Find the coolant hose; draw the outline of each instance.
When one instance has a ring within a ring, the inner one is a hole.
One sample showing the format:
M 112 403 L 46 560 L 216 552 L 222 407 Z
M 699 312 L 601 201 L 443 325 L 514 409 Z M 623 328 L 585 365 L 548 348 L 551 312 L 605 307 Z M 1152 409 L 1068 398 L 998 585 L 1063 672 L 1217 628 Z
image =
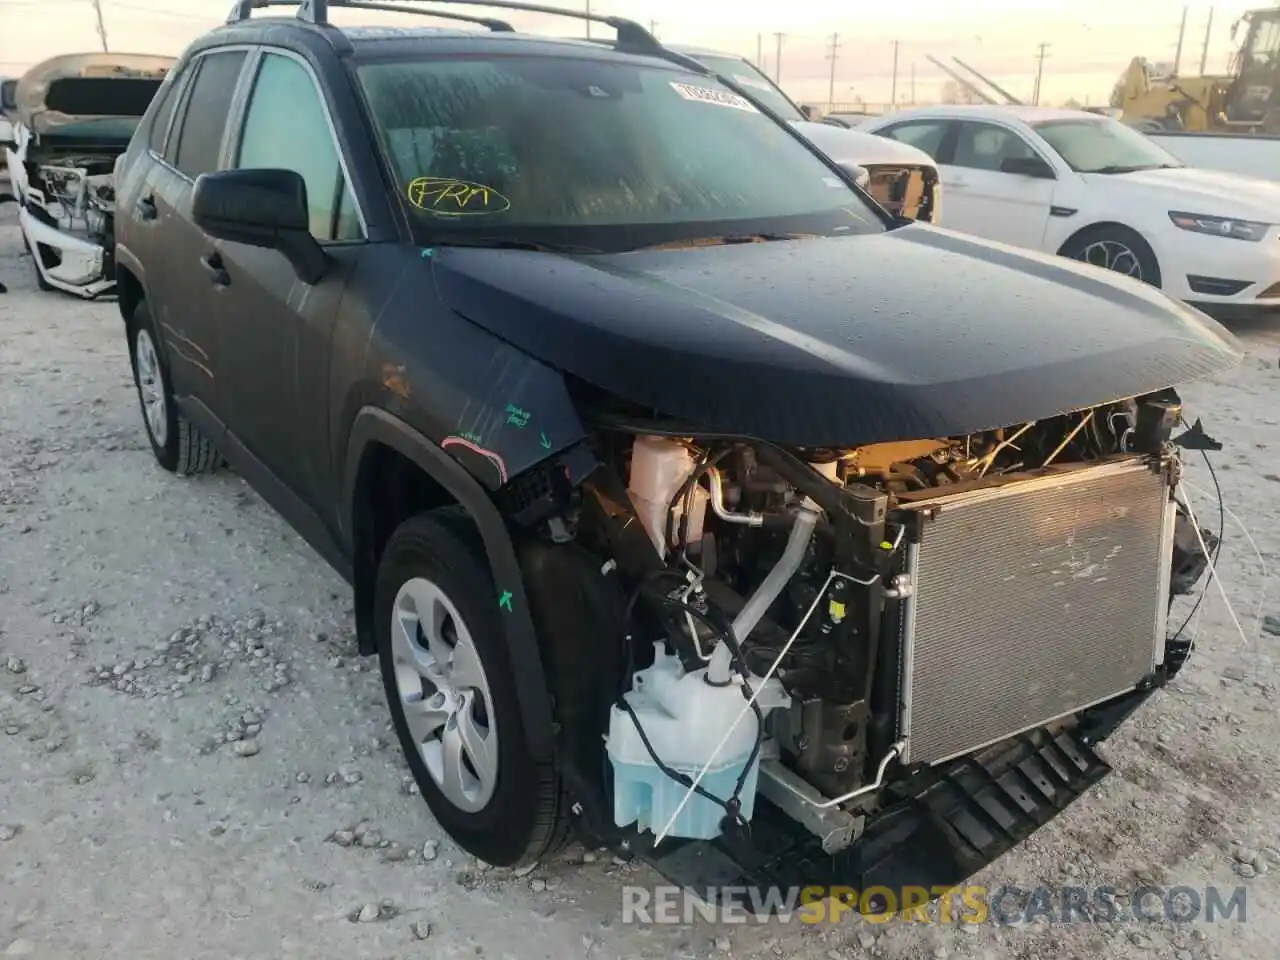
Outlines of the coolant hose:
M 782 556 L 739 612 L 731 627 L 734 637 L 740 646 L 763 618 L 776 599 L 780 596 L 803 562 L 820 517 L 820 511 L 810 498 L 805 498 L 799 509 Z M 732 653 L 727 644 L 722 641 L 715 647 L 708 668 L 708 680 L 716 685 L 729 683 Z

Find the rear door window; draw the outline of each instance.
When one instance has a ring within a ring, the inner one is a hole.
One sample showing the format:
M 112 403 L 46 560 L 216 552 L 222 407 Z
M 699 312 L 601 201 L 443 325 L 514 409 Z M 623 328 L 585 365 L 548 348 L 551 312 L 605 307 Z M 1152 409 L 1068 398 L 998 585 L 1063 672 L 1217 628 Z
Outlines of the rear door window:
M 200 59 L 177 137 L 175 149 L 171 150 L 174 166 L 193 181 L 201 174 L 218 170 L 221 145 L 238 79 L 247 54 L 243 49 L 204 54 Z
M 887 137 L 920 149 L 939 163 L 942 149 L 951 121 L 939 119 L 904 122 L 878 131 L 879 135 Z

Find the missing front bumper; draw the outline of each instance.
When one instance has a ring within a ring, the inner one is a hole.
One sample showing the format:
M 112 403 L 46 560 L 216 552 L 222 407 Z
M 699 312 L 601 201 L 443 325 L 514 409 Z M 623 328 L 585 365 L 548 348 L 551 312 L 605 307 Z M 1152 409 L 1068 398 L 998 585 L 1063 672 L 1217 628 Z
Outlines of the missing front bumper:
M 824 854 L 820 841 L 767 803 L 760 803 L 748 838 L 668 842 L 654 851 L 650 835 L 631 834 L 626 845 L 667 879 L 697 897 L 757 913 L 796 909 L 804 892 L 816 888 L 865 891 L 888 890 L 900 904 L 903 888 L 916 887 L 935 892 L 958 885 L 1038 830 L 1107 775 L 1111 767 L 1089 745 L 1105 738 L 1147 695 L 1146 691 L 1131 695 L 1130 710 L 1098 717 L 1089 729 L 1052 733 L 1043 729 L 1022 734 L 973 755 L 921 770 L 908 780 L 886 788 L 879 811 L 868 819 L 864 833 L 853 845 L 835 855 Z M 856 897 L 859 909 L 873 914 L 885 911 L 884 897 Z

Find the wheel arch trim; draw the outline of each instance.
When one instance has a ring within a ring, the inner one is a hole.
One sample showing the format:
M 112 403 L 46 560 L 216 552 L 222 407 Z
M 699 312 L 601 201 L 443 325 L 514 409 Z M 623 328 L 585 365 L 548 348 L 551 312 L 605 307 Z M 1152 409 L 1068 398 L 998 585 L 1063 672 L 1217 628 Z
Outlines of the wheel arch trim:
M 445 451 L 408 423 L 382 409 L 368 405 L 357 412 L 350 431 L 344 466 L 342 494 L 343 515 L 351 531 L 356 590 L 360 590 L 359 558 L 356 554 L 354 522 L 358 476 L 367 449 L 371 443 L 383 444 L 408 458 L 443 488 L 464 508 L 477 526 L 498 594 L 492 599 L 500 605 L 504 634 L 528 747 L 536 761 L 550 757 L 555 739 L 551 703 L 536 633 L 514 544 L 499 512 L 479 482 Z M 357 596 L 357 617 L 362 604 Z

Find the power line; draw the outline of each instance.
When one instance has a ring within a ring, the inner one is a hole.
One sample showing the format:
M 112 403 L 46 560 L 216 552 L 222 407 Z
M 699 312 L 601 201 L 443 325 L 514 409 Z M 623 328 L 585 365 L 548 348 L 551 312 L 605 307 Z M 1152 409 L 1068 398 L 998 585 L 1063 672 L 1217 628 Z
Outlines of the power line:
M 1033 105 L 1039 105 L 1044 64 L 1047 54 L 1047 49 L 1051 44 L 1042 41 L 1039 46 L 1037 71 L 1034 84 L 1032 99 Z
M 829 91 L 828 104 L 834 104 L 835 100 L 835 89 L 836 65 L 840 44 L 838 32 L 831 35 L 829 53 L 826 55 L 831 62 L 829 82 Z
M 897 89 L 900 41 L 894 39 L 893 44 L 893 65 L 891 95 L 891 106 L 896 110 L 897 100 Z
M 107 34 L 105 26 L 101 4 L 101 0 L 91 0 L 93 5 L 96 18 L 96 29 L 104 52 L 109 52 L 109 47 Z

